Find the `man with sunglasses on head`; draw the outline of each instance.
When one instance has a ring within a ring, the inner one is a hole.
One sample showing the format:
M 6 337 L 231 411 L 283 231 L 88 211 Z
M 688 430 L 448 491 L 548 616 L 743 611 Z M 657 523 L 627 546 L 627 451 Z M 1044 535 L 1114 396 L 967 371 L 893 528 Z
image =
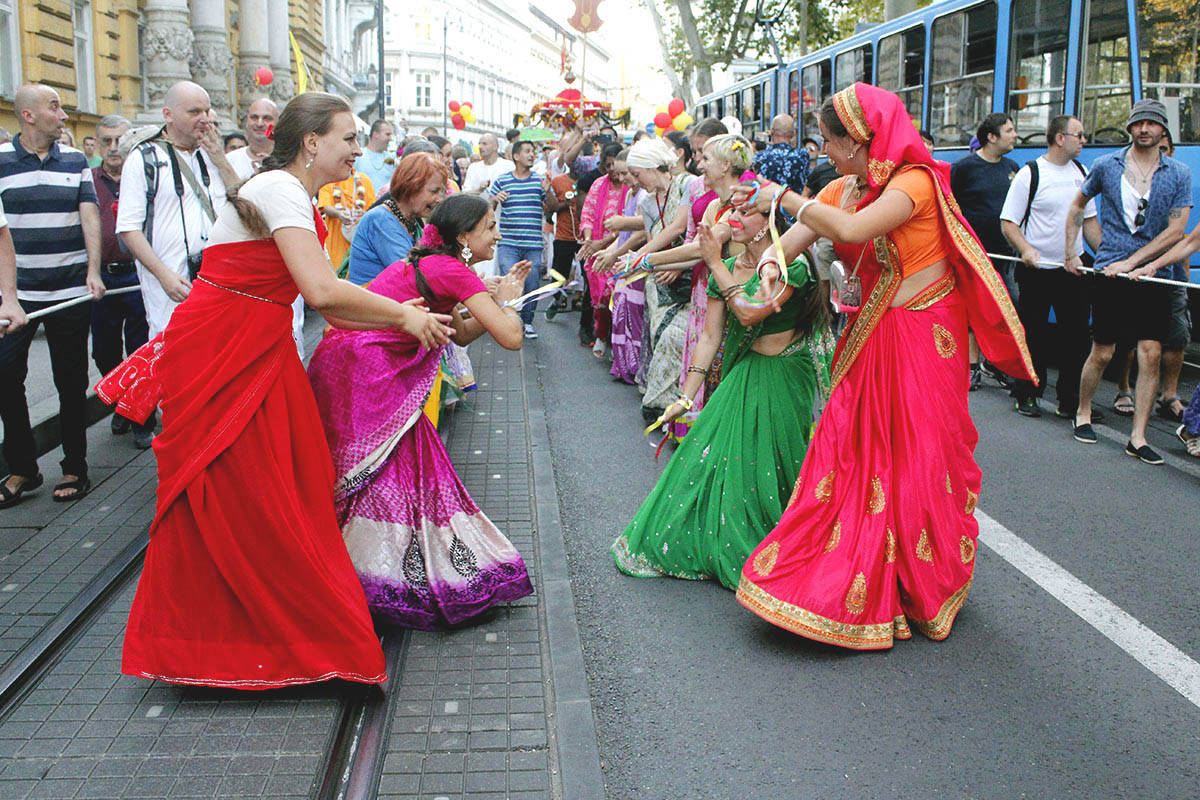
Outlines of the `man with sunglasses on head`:
M 1093 345 L 1081 376 L 1079 404 L 1075 417 L 1074 438 L 1082 443 L 1095 443 L 1097 438 L 1091 424 L 1091 403 L 1103 372 L 1113 356 L 1117 344 L 1136 342 L 1139 371 L 1135 391 L 1133 425 L 1125 453 L 1151 465 L 1163 464 L 1163 458 L 1146 443 L 1146 429 L 1158 388 L 1163 341 L 1167 339 L 1171 320 L 1171 295 L 1168 286 L 1125 279 L 1151 276 L 1143 265 L 1160 255 L 1182 238 L 1191 204 L 1191 172 L 1186 165 L 1159 152 L 1159 144 L 1168 131 L 1167 108 L 1158 100 L 1142 99 L 1133 105 L 1126 127 L 1132 140 L 1129 147 L 1097 159 L 1071 204 L 1065 228 L 1068 253 L 1082 225 L 1087 200 L 1098 195 L 1102 238 L 1094 266 L 1105 274 L 1094 279 Z M 1079 273 L 1083 265 L 1078 255 L 1068 255 L 1065 261 L 1067 271 Z M 1169 264 L 1156 277 L 1180 280 L 1187 279 Z

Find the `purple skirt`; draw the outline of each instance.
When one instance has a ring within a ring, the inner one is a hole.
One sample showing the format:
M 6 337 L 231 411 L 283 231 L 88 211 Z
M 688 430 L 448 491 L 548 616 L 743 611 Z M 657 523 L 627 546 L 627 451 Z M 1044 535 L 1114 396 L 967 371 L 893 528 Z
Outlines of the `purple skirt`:
M 645 279 L 641 279 L 621 288 L 614 290 L 612 298 L 612 322 L 611 341 L 613 361 L 610 374 L 623 382 L 634 385 L 639 370 L 645 323 L 645 307 L 644 291 Z
M 457 476 L 432 423 L 423 414 L 400 439 L 384 463 L 362 488 L 338 504 L 337 510 L 347 548 L 363 586 L 370 611 L 385 622 L 431 631 L 468 621 L 497 604 L 512 601 L 534 593 L 524 561 L 515 548 L 475 504 Z

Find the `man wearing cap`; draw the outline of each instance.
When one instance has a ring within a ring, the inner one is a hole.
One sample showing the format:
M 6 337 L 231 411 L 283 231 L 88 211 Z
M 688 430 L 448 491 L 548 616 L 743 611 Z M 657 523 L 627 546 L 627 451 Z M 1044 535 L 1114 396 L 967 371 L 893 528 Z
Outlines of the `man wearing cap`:
M 1103 372 L 1113 356 L 1117 343 L 1136 342 L 1139 371 L 1136 387 L 1133 425 L 1125 453 L 1149 464 L 1163 464 L 1163 459 L 1146 442 L 1146 428 L 1158 389 L 1162 343 L 1167 337 L 1171 320 L 1171 294 L 1166 286 L 1150 283 L 1133 283 L 1120 276 L 1139 278 L 1152 274 L 1139 266 L 1156 258 L 1182 238 L 1191 204 L 1191 175 L 1188 166 L 1159 152 L 1159 143 L 1169 131 L 1165 105 L 1154 99 L 1143 99 L 1133 105 L 1126 127 L 1132 141 L 1129 147 L 1097 159 L 1073 200 L 1068 213 L 1065 242 L 1069 253 L 1082 224 L 1087 200 L 1098 195 L 1102 237 L 1094 266 L 1106 276 L 1094 278 L 1093 345 L 1081 376 L 1079 404 L 1075 419 L 1074 438 L 1083 443 L 1095 443 L 1097 439 L 1091 425 L 1091 403 Z M 1066 270 L 1078 274 L 1083 266 L 1079 256 L 1074 253 L 1065 259 Z M 1158 271 L 1158 278 L 1184 279 L 1171 264 Z

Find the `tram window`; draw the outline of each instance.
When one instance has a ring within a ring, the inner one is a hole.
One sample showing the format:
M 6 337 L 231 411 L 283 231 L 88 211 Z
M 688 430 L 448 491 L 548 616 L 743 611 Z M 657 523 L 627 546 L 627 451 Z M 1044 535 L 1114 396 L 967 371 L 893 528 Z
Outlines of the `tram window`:
M 1008 86 L 1007 108 L 1014 121 L 1020 141 L 1028 143 L 1035 142 L 1040 145 L 1050 119 L 1063 113 L 1068 41 L 1067 29 L 1061 22 L 1070 16 L 1071 0 L 1015 0 L 1013 7 Z
M 787 100 L 788 108 L 787 112 L 796 120 L 800 120 L 800 87 L 799 72 L 795 70 L 788 73 L 788 98 Z
M 1138 35 L 1143 96 L 1159 99 L 1166 107 L 1170 130 L 1177 143 L 1200 143 L 1200 46 L 1200 3 L 1177 5 L 1143 0 L 1138 3 Z
M 760 84 L 743 90 L 742 95 L 742 109 L 741 120 L 744 127 L 749 126 L 754 126 L 759 120 L 762 85 Z
M 897 93 L 903 100 L 911 118 L 919 124 L 922 120 L 922 95 L 924 76 L 925 33 L 923 27 L 916 27 L 881 39 L 878 52 L 877 85 Z
M 991 110 L 994 75 L 994 57 L 996 52 L 997 14 L 995 3 L 988 2 L 938 18 L 932 25 L 932 77 L 930 89 L 930 127 L 937 145 L 966 145 L 980 122 Z
M 857 82 L 872 83 L 872 64 L 873 56 L 871 44 L 837 55 L 836 60 L 834 90 L 838 91 Z
M 1120 144 L 1129 141 L 1124 127 L 1132 102 L 1132 81 L 1129 36 L 1125 0 L 1092 0 L 1089 13 L 1087 49 L 1083 80 L 1083 103 L 1080 117 L 1093 144 Z
M 818 117 L 821 106 L 831 94 L 831 64 L 827 58 L 803 69 L 801 75 L 802 92 L 801 125 L 800 137 L 819 135 Z
M 724 98 L 719 98 L 713 102 L 713 109 L 712 116 L 718 119 L 725 117 L 725 103 Z

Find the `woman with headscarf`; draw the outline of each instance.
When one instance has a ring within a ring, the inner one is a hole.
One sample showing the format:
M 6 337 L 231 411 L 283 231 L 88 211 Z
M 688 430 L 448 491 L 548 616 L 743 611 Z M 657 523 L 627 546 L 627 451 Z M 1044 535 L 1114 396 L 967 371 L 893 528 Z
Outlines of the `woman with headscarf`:
M 691 298 L 691 273 L 682 271 L 654 273 L 645 283 L 646 331 L 641 362 L 644 369 L 643 416 L 652 421 L 674 401 L 678 389 L 687 319 Z M 647 194 L 639 206 L 649 240 L 636 254 L 634 262 L 650 253 L 681 244 L 686 231 L 686 212 L 683 201 L 687 185 L 694 177 L 689 173 L 671 174 L 678 160 L 675 151 L 660 139 L 646 138 L 631 147 L 627 162 L 630 172 Z
M 911 635 L 912 626 L 934 641 L 946 638 L 972 584 L 978 529 L 974 514 L 981 490 L 981 472 L 972 455 L 978 439 L 967 405 L 967 331 L 970 326 L 988 357 L 1006 372 L 1036 380 L 1017 315 L 999 277 L 950 194 L 948 165 L 931 158 L 898 95 L 859 82 L 837 94 L 821 108 L 819 122 L 828 155 L 844 178 L 828 185 L 817 198 L 804 200 L 790 190 L 767 184 L 754 200 L 761 209 L 775 199 L 797 222 L 782 239 L 785 253 L 794 256 L 822 235 L 833 241 L 840 260 L 861 285 L 860 300 L 849 280 L 838 295 L 845 306 L 858 306 L 835 352 L 831 390 L 786 512 L 744 566 L 736 599 L 763 619 L 809 638 L 853 649 L 883 649 Z M 810 424 L 802 419 L 777 423 Z

